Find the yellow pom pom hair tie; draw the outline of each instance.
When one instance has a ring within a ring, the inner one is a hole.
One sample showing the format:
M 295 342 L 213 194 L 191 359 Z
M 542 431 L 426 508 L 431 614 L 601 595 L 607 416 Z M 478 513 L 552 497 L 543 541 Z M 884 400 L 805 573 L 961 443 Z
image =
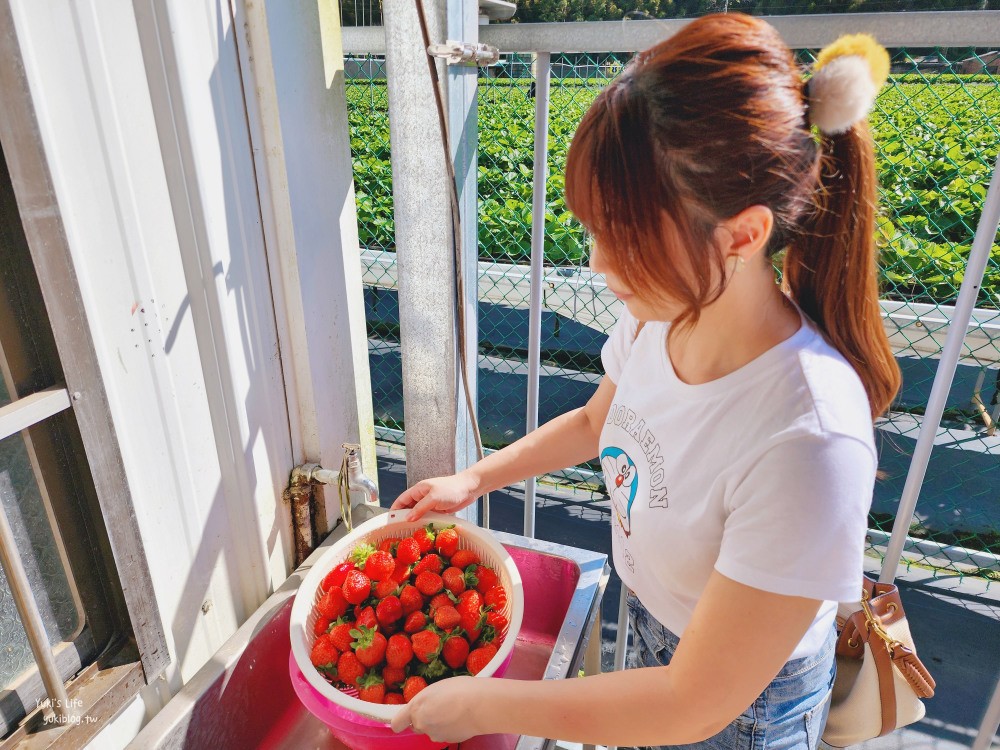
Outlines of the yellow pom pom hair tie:
M 820 51 L 812 68 L 813 74 L 807 84 L 810 122 L 824 134 L 835 135 L 846 132 L 855 124 L 865 118 L 873 106 L 879 90 L 888 78 L 890 63 L 888 52 L 869 34 L 844 35 Z

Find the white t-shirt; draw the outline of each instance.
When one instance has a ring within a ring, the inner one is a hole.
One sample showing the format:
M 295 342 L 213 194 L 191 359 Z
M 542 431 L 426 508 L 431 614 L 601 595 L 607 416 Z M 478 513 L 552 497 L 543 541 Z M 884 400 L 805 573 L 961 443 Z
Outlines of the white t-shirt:
M 873 425 L 866 393 L 856 372 L 804 315 L 798 332 L 733 373 L 704 384 L 690 385 L 678 379 L 665 348 L 669 323 L 649 322 L 636 337 L 637 321 L 625 310 L 601 352 L 605 373 L 618 387 L 600 437 L 601 464 L 612 503 L 613 555 L 616 570 L 657 620 L 681 637 L 713 569 L 738 582 L 770 592 L 819 599 L 825 602 L 790 658 L 812 655 L 819 650 L 832 624 L 838 601 L 855 601 L 860 597 L 865 536 L 877 464 Z

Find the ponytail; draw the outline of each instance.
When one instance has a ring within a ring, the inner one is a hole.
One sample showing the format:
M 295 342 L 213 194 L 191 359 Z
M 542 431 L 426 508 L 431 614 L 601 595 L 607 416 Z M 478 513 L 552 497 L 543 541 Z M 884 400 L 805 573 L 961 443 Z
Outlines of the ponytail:
M 786 292 L 820 328 L 858 373 L 868 396 L 873 419 L 883 414 L 896 396 L 901 383 L 901 375 L 883 326 L 879 298 L 877 254 L 875 242 L 877 191 L 873 143 L 866 121 L 860 121 L 839 135 L 824 135 L 825 153 L 816 213 L 789 247 L 784 261 L 783 282 Z

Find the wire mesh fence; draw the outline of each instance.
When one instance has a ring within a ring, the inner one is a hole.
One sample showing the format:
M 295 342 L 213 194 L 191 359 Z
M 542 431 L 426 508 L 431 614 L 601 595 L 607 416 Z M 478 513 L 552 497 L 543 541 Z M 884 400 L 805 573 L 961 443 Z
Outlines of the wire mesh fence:
M 892 75 L 870 118 L 876 142 L 882 213 L 878 230 L 885 325 L 904 375 L 904 385 L 890 413 L 877 426 L 883 478 L 878 482 L 871 517 L 871 545 L 876 550 L 885 543 L 891 528 L 1000 142 L 1000 54 L 987 49 L 892 49 Z M 479 90 L 479 414 L 485 445 L 498 449 L 524 433 L 535 83 L 531 55 L 508 55 L 498 65 L 482 69 Z M 911 529 L 910 562 L 961 575 L 1000 576 L 1000 434 L 995 434 L 1000 360 L 1000 246 L 994 246 Z M 540 396 L 540 422 L 585 403 L 601 376 L 599 350 L 617 316 L 620 304 L 587 269 L 587 234 L 566 209 L 562 188 L 566 154 L 578 122 L 603 87 L 620 73 L 630 54 L 553 55 L 551 85 Z M 348 99 L 372 358 L 373 400 L 381 438 L 399 441 L 403 434 L 398 336 L 386 82 L 380 57 L 348 58 Z M 599 505 L 606 497 L 596 464 L 561 473 L 552 480 L 586 493 Z M 807 64 L 815 51 L 799 50 L 800 59 Z

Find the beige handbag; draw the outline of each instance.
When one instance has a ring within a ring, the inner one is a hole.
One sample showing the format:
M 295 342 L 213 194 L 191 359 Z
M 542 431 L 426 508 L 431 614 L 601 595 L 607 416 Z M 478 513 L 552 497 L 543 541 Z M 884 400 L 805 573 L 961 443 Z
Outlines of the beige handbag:
M 836 674 L 829 715 L 822 739 L 831 746 L 841 748 L 882 736 L 923 718 L 926 709 L 920 699 L 934 696 L 935 681 L 918 658 L 896 585 L 877 583 L 865 577 L 861 603 L 840 605 L 837 621 L 839 633 L 836 649 Z

